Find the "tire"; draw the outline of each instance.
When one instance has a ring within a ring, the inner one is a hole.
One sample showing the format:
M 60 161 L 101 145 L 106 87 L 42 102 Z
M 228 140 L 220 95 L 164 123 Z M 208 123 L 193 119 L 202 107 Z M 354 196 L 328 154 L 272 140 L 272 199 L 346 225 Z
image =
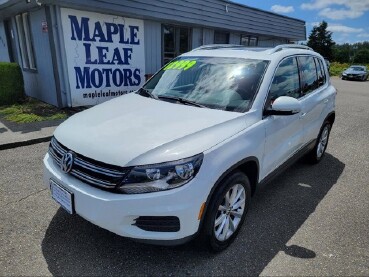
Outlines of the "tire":
M 346 80 L 346 78 L 342 76 L 341 78 L 342 80 Z
M 219 185 L 212 197 L 208 207 L 200 233 L 200 239 L 205 246 L 212 251 L 219 252 L 227 248 L 235 239 L 244 221 L 249 208 L 251 197 L 251 186 L 248 178 L 244 173 L 237 171 L 225 178 Z M 231 200 L 227 203 L 227 199 Z
M 320 162 L 324 156 L 326 149 L 328 145 L 329 137 L 332 125 L 329 121 L 325 121 L 320 130 L 316 143 L 314 147 L 308 155 L 307 157 L 309 162 L 313 164 L 316 164 Z

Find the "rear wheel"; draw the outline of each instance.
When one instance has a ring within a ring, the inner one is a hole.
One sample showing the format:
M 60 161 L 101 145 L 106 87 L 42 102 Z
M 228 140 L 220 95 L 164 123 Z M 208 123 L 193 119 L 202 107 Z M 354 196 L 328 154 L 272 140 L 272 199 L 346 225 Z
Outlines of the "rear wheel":
M 251 198 L 251 188 L 249 180 L 247 176 L 241 172 L 235 172 L 223 181 L 215 192 L 209 204 L 207 213 L 205 216 L 201 233 L 201 238 L 208 248 L 213 251 L 218 252 L 223 250 L 229 246 L 236 237 L 245 219 L 246 214 L 248 210 Z
M 326 121 L 323 125 L 318 136 L 316 144 L 314 148 L 308 155 L 308 160 L 312 163 L 314 164 L 320 162 L 324 155 L 328 144 L 329 137 L 330 131 L 332 126 L 330 122 Z

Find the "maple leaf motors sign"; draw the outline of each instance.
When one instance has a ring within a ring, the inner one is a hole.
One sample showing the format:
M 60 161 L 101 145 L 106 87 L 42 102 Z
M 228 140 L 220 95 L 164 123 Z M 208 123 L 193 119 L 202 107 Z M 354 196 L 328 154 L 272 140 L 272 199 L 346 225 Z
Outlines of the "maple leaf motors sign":
M 144 28 L 142 20 L 134 19 L 112 15 L 103 14 L 62 8 L 61 10 L 64 39 L 64 43 L 67 60 L 67 66 L 71 96 L 72 102 L 72 106 L 93 105 L 103 102 L 110 99 L 136 90 L 143 84 L 145 71 L 144 44 Z

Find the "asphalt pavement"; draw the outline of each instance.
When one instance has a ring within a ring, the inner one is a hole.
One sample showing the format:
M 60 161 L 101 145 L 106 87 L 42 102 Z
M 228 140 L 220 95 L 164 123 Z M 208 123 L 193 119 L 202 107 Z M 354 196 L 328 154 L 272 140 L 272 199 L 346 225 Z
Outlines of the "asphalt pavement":
M 369 82 L 342 81 L 334 77 L 333 82 L 338 90 L 336 118 L 325 158 L 319 165 L 311 166 L 300 161 L 268 185 L 260 188 L 252 200 L 252 206 L 245 223 L 235 242 L 224 252 L 217 254 L 209 253 L 197 245 L 196 241 L 179 247 L 161 247 L 137 243 L 99 228 L 76 215 L 70 216 L 53 201 L 42 183 L 42 160 L 49 143 L 43 143 L 0 151 L 0 275 L 163 275 L 305 275 L 369 275 L 369 142 Z

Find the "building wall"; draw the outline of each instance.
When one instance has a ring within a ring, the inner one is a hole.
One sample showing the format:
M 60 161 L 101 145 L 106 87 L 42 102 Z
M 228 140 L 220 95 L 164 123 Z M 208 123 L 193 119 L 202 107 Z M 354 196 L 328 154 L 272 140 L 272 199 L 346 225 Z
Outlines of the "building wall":
M 288 43 L 288 40 L 286 39 L 271 37 L 265 37 L 262 36 L 258 38 L 258 46 L 261 47 L 273 47 L 281 44 L 285 44 Z
M 116 0 L 103 1 L 99 0 L 81 1 L 79 0 L 59 0 L 58 5 L 66 7 L 92 11 L 99 11 L 103 13 L 122 14 L 129 17 L 138 18 L 149 18 L 155 21 L 164 22 L 168 21 L 201 26 L 206 26 L 210 28 L 225 29 L 235 32 L 247 32 L 248 34 L 269 35 L 276 37 L 285 37 L 291 40 L 304 40 L 306 36 L 305 25 L 304 21 L 265 11 L 222 0 L 157 0 L 153 1 L 139 0 L 124 1 Z M 11 14 L 18 10 L 22 9 L 33 8 L 37 5 L 33 2 L 28 4 L 24 1 L 19 1 L 0 12 L 0 18 Z M 42 0 L 46 4 L 55 4 L 55 1 L 49 0 Z
M 33 47 L 37 70 L 22 69 L 22 62 L 18 62 L 21 66 L 25 85 L 25 93 L 29 96 L 36 98 L 48 103 L 58 106 L 55 82 L 53 71 L 53 66 L 51 57 L 51 53 L 49 41 L 49 34 L 42 31 L 42 21 L 46 21 L 45 8 L 41 8 L 37 10 L 29 12 L 30 20 L 31 36 Z M 21 61 L 21 56 L 19 48 L 18 36 L 15 35 L 18 60 Z M 13 26 L 16 26 L 14 18 L 12 18 Z M 17 29 L 13 29 L 14 34 L 17 34 Z
M 8 49 L 7 40 L 5 30 L 4 22 L 2 21 L 0 21 L 0 62 L 8 62 L 10 61 Z
M 156 21 L 146 20 L 144 22 L 145 51 L 145 66 L 146 74 L 152 74 L 156 72 L 161 67 L 162 59 L 162 36 L 161 23 Z
M 229 44 L 240 44 L 241 34 L 249 35 L 258 37 L 258 47 L 272 47 L 279 44 L 287 43 L 292 40 L 304 40 L 306 35 L 304 21 L 299 20 L 244 6 L 224 0 L 157 0 L 153 1 L 139 0 L 132 0 L 128 1 L 114 0 L 105 1 L 99 0 L 82 1 L 78 0 L 60 0 L 56 6 L 53 0 L 43 0 L 41 8 L 34 2 L 18 1 L 14 0 L 5 4 L 6 8 L 0 11 L 0 20 L 11 17 L 16 44 L 15 59 L 21 64 L 19 45 L 17 39 L 14 16 L 22 11 L 30 11 L 30 17 L 33 45 L 37 68 L 36 71 L 23 70 L 26 94 L 52 104 L 62 106 L 71 106 L 71 95 L 68 75 L 60 10 L 61 7 L 112 15 L 117 15 L 129 18 L 143 20 L 144 28 L 144 36 L 145 74 L 154 74 L 162 65 L 162 24 L 168 24 L 187 27 L 191 28 L 190 48 L 195 48 L 202 45 L 214 43 L 214 34 L 215 30 L 229 33 Z M 0 21 L 0 61 L 9 59 L 6 43 L 2 43 L 1 37 L 5 37 L 4 24 Z M 41 24 L 46 18 L 49 24 L 49 32 L 42 32 Z
M 96 0 L 85 1 L 75 0 L 61 0 L 57 3 L 62 6 L 93 11 L 98 11 L 110 13 L 121 13 L 134 18 L 147 18 L 162 22 L 169 21 L 201 26 L 206 26 L 210 28 L 222 29 L 237 32 L 247 32 L 251 34 L 268 35 L 272 34 L 277 37 L 285 37 L 291 40 L 302 40 L 306 39 L 305 23 L 304 21 L 249 7 L 244 6 L 223 0 L 157 0 L 153 1 L 141 0 L 133 0 L 129 1 L 113 0 L 106 1 Z M 55 1 L 47 0 L 46 3 Z

